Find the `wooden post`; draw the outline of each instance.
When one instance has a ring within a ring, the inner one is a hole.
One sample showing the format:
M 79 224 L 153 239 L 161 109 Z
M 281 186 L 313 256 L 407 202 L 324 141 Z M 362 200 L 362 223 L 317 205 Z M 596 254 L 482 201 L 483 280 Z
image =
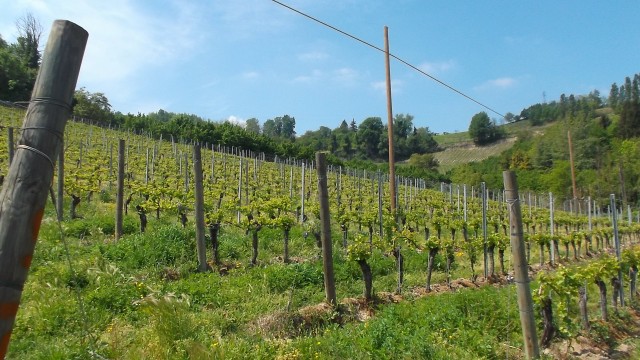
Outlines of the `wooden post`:
M 382 175 L 380 171 L 378 170 L 377 174 L 378 186 L 378 216 L 379 230 L 380 238 L 384 238 L 383 229 L 383 202 L 382 195 L 383 197 L 382 179 Z
M 554 234 L 554 201 L 552 192 L 549 192 L 549 200 L 550 220 L 549 218 L 550 224 L 550 231 L 549 231 L 551 236 L 550 259 L 550 263 L 553 267 L 555 260 L 555 246 L 553 238 Z
M 514 265 L 514 276 L 517 288 L 519 310 L 526 356 L 529 359 L 539 358 L 540 354 L 533 310 L 533 302 L 530 287 L 530 281 L 528 275 L 528 266 L 525 253 L 525 247 L 522 226 L 522 219 L 520 203 L 518 200 L 518 188 L 515 174 L 511 171 L 503 171 L 503 178 L 505 191 L 506 201 L 509 206 L 510 230 L 510 239 Z
M 146 148 L 146 155 L 145 174 L 145 185 L 147 185 L 149 181 L 150 168 L 149 167 L 150 149 L 148 148 Z
M 195 215 L 196 237 L 197 246 L 198 264 L 199 264 L 198 269 L 201 273 L 207 270 L 206 254 L 205 233 L 204 204 L 203 179 L 202 171 L 201 150 L 200 145 L 193 145 L 193 163 L 194 173 L 195 193 L 194 191 L 195 199 Z
M 237 190 L 238 196 L 238 207 L 242 207 L 242 159 L 240 156 L 239 160 L 238 177 L 238 186 Z M 237 212 L 237 224 L 240 224 L 241 218 L 241 212 L 239 209 Z
M 112 182 L 113 174 L 113 144 L 110 144 L 109 153 L 109 191 L 111 191 Z
M 7 129 L 7 137 L 8 157 L 8 162 L 10 166 L 14 156 L 14 128 L 10 126 Z
M 612 223 L 615 249 L 616 257 L 619 263 L 621 262 L 621 245 L 618 228 L 617 213 L 617 207 L 615 201 L 615 194 L 610 194 L 610 200 L 611 208 L 615 210 L 612 213 Z M 618 273 L 619 289 L 619 293 L 620 305 L 624 307 L 624 296 L 623 277 L 622 270 L 623 269 L 619 268 Z M 616 298 L 616 294 L 614 294 L 614 298 Z
M 303 161 L 301 172 L 302 170 L 301 177 L 301 207 L 300 220 L 299 218 L 300 223 L 304 223 L 305 203 L 305 179 L 306 181 L 305 174 L 305 164 Z
M 322 242 L 323 268 L 326 300 L 330 305 L 335 306 L 337 305 L 334 275 L 333 271 L 332 248 L 329 199 L 327 183 L 327 174 L 326 153 L 321 152 L 317 152 L 316 157 L 318 180 L 318 192 L 320 207 L 320 214 Z
M 124 196 L 124 188 L 125 166 L 125 142 L 124 138 L 119 140 L 118 157 L 118 168 L 117 183 L 116 206 L 115 234 L 115 239 L 118 240 L 122 236 L 123 230 L 123 218 Z
M 56 207 L 57 217 L 58 221 L 63 221 L 64 217 L 64 155 L 64 136 L 61 142 L 62 143 L 59 153 L 58 151 L 57 170 L 57 190 Z
M 483 257 L 484 275 L 485 281 L 488 277 L 488 261 L 487 226 L 487 200 L 486 183 L 482 181 L 481 185 L 481 189 L 482 219 L 483 246 Z
M 56 20 L 53 24 L 43 56 L 43 60 L 34 87 L 30 104 L 26 113 L 22 131 L 15 155 L 0 195 L 0 359 L 4 359 L 8 349 L 10 337 L 37 240 L 46 201 L 53 176 L 55 161 L 62 144 L 62 135 L 71 110 L 71 103 L 88 35 L 86 31 L 77 25 L 68 21 Z
M 384 28 L 385 52 L 386 78 L 387 110 L 388 124 L 388 136 L 389 170 L 390 208 L 393 216 L 395 219 L 396 205 L 396 195 L 395 172 L 394 152 L 393 131 L 393 121 L 392 106 L 391 85 L 390 62 L 388 35 L 388 28 L 386 25 Z
M 465 183 L 463 186 L 463 217 L 465 224 L 467 221 L 467 187 Z

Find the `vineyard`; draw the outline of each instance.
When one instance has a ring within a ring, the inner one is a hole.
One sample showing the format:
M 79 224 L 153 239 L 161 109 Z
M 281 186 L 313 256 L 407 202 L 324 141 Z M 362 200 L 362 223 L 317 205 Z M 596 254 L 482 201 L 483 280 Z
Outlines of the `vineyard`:
M 69 122 L 64 135 L 63 190 L 57 192 L 55 179 L 7 358 L 16 359 L 87 358 L 167 359 L 252 358 L 306 359 L 317 358 L 524 358 L 513 276 L 509 231 L 509 210 L 502 189 L 427 183 L 420 179 L 397 178 L 397 219 L 391 214 L 388 175 L 330 166 L 327 175 L 337 307 L 325 305 L 317 164 L 277 158 L 216 144 L 194 144 L 186 139 L 163 138 Z M 575 202 L 549 201 L 549 194 L 520 194 L 526 247 L 541 343 L 546 347 L 556 338 L 571 338 L 582 332 L 610 347 L 616 344 L 610 330 L 636 307 L 636 281 L 640 251 L 631 245 L 639 241 L 640 229 L 630 208 L 620 210 L 619 203 L 597 204 L 590 200 Z M 25 111 L 0 106 L 0 155 L 0 177 L 4 179 Z M 201 147 L 205 227 L 197 230 L 194 150 Z M 124 220 L 120 237 L 115 218 L 119 155 L 124 157 Z M 206 232 L 206 271 L 199 271 L 196 233 Z M 124 153 L 118 154 L 120 140 L 124 140 Z
M 449 145 L 442 151 L 435 153 L 435 157 L 438 161 L 440 171 L 444 173 L 457 166 L 468 163 L 473 161 L 478 162 L 493 156 L 497 155 L 513 146 L 515 138 L 508 138 L 494 144 L 480 147 L 476 146 L 470 141 L 455 145 Z

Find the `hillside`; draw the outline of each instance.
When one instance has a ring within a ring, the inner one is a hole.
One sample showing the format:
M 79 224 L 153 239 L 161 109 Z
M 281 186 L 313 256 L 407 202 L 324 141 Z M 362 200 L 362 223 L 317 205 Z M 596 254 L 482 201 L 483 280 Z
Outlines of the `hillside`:
M 373 232 L 380 225 L 377 210 L 389 205 L 385 182 L 378 191 L 378 178 L 333 171 L 328 174 L 336 287 L 339 306 L 333 309 L 324 304 L 322 260 L 315 240 L 319 224 L 316 214 L 318 194 L 313 171 L 304 172 L 298 164 L 271 162 L 203 149 L 208 231 L 215 220 L 220 228 L 215 244 L 211 236 L 206 256 L 211 271 L 198 272 L 193 208 L 194 192 L 186 189 L 192 185 L 191 145 L 71 122 L 65 130 L 65 193 L 78 195 L 77 218 L 67 216 L 58 224 L 54 207 L 48 203 L 8 354 L 8 359 L 97 358 L 124 359 L 321 359 L 389 358 L 523 359 L 522 338 L 514 286 L 506 275 L 514 265 L 509 255 L 509 242 L 496 223 L 488 229 L 498 249 L 484 266 L 479 259 L 484 245 L 476 239 L 482 213 L 480 199 L 472 196 L 465 200 L 472 236 L 468 240 L 463 236 L 461 215 L 443 192 L 400 184 L 400 206 L 413 209 L 405 214 L 408 227 L 398 232 L 390 215 L 385 209 L 382 223 L 391 235 L 388 240 Z M 114 239 L 115 179 L 109 152 L 121 138 L 126 139 L 126 194 L 131 200 L 120 240 Z M 607 257 L 592 259 L 613 251 L 598 231 L 596 241 L 580 239 L 577 249 L 562 248 L 554 253 L 575 273 L 583 273 L 586 258 L 599 269 Z M 592 322 L 598 333 L 580 332 L 606 350 L 625 339 L 624 320 L 636 315 L 633 308 L 619 308 L 608 322 L 599 320 L 593 310 Z M 0 126 L 20 127 L 23 111 L 0 109 Z M 530 246 L 529 257 L 536 270 L 545 268 L 549 253 L 544 247 Z M 402 242 L 403 280 L 398 290 L 398 265 L 390 251 L 389 239 Z M 587 218 L 557 211 L 556 218 L 584 229 Z M 489 200 L 490 219 L 505 218 L 505 207 Z M 300 225 L 294 213 L 306 201 L 309 221 Z M 549 219 L 549 211 L 536 205 L 534 219 Z M 638 231 L 627 227 L 622 242 L 629 245 Z M 558 328 L 559 336 L 572 337 L 579 328 Z M 608 218 L 593 219 L 600 230 L 607 229 Z M 371 272 L 369 292 L 362 279 L 367 267 Z M 441 239 L 435 235 L 445 218 L 448 226 Z M 0 132 L 0 147 L 8 144 L 5 131 Z M 590 294 L 598 292 L 594 280 L 588 281 Z M 596 309 L 597 296 L 590 296 L 589 309 Z M 217 199 L 224 199 L 221 208 L 210 205 Z M 640 254 L 628 253 L 624 259 L 636 259 Z M 142 229 L 141 215 L 147 214 L 148 221 Z M 565 304 L 556 300 L 554 314 Z M 290 194 L 309 194 L 305 200 Z M 248 222 L 250 213 L 272 215 L 259 215 Z M 569 320 L 578 325 L 574 312 Z M 3 174 L 6 170 L 6 161 L 0 164 Z M 541 222 L 537 228 L 540 235 L 544 230 Z M 425 250 L 436 246 L 440 253 Z
M 484 160 L 492 156 L 498 155 L 512 147 L 517 138 L 510 137 L 490 145 L 484 146 L 477 146 L 469 141 L 462 141 L 458 143 L 453 142 L 445 146 L 443 146 L 444 150 L 434 154 L 439 164 L 439 169 L 441 173 L 445 173 L 450 170 L 458 166 L 466 164 L 470 162 L 476 162 Z
M 526 133 L 540 135 L 544 135 L 544 129 L 549 125 L 536 126 L 532 126 L 528 120 L 525 120 L 499 126 L 505 131 L 507 138 L 486 146 L 478 146 L 474 144 L 469 137 L 468 132 L 448 133 L 435 135 L 434 138 L 442 150 L 433 154 L 438 161 L 440 173 L 444 173 L 458 166 L 473 162 L 478 162 L 493 156 L 499 155 L 508 150 L 514 145 L 520 133 Z

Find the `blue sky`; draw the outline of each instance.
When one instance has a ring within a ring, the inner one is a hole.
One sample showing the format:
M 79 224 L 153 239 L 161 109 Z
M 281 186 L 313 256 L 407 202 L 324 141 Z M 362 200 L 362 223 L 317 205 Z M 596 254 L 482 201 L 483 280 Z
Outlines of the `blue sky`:
M 115 110 L 134 113 L 163 110 L 191 113 L 216 121 L 228 119 L 239 122 L 254 117 L 262 123 L 269 119 L 287 114 L 295 117 L 297 134 L 324 126 L 335 128 L 343 120 L 360 122 L 370 116 L 386 117 L 385 73 L 383 54 L 299 15 L 269 0 L 137 1 L 0 0 L 0 33 L 6 41 L 13 42 L 16 36 L 15 20 L 29 11 L 42 23 L 45 38 L 54 19 L 68 19 L 85 28 L 90 34 L 78 84 L 90 92 L 104 92 Z M 502 114 L 509 112 L 519 114 L 522 109 L 538 102 L 556 100 L 562 94 L 586 94 L 597 88 L 606 97 L 613 82 L 622 83 L 625 77 L 640 72 L 640 3 L 636 1 L 539 1 L 317 0 L 281 0 L 287 4 L 382 48 L 384 25 L 389 26 L 390 52 Z M 396 61 L 391 61 L 393 112 L 413 114 L 415 126 L 426 126 L 434 132 L 466 131 L 472 115 L 482 111 L 499 120 L 499 116 Z

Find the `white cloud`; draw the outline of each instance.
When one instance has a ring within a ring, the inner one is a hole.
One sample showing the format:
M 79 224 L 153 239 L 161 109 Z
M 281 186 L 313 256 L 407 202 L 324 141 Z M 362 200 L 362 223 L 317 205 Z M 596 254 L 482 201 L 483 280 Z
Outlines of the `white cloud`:
M 261 75 L 258 72 L 254 71 L 249 71 L 242 73 L 241 76 L 243 79 L 247 79 L 248 80 L 257 78 Z
M 219 22 L 220 35 L 232 41 L 248 38 L 255 36 L 256 32 L 263 33 L 272 33 L 289 25 L 287 21 L 281 20 L 286 17 L 291 17 L 295 15 L 288 12 L 284 9 L 279 9 L 273 5 L 270 1 L 258 0 L 245 0 L 241 1 L 216 1 L 210 2 L 208 16 L 215 19 Z
M 320 70 L 318 69 L 314 69 L 310 74 L 297 76 L 292 81 L 292 82 L 297 83 L 309 83 L 314 82 L 320 80 L 324 77 L 324 73 Z
M 485 82 L 479 85 L 474 88 L 476 90 L 482 90 L 501 89 L 505 89 L 513 87 L 517 84 L 517 79 L 510 77 L 501 77 L 503 78 L 492 79 Z
M 137 107 L 139 112 L 144 113 L 156 112 L 161 109 L 166 110 L 170 108 L 171 107 L 171 103 L 167 102 L 160 102 L 152 100 L 150 100 L 146 102 L 138 102 Z
M 402 91 L 402 87 L 404 84 L 404 82 L 400 80 L 393 80 L 392 78 L 391 83 L 392 94 L 396 93 L 401 93 Z M 386 94 L 386 81 L 377 81 L 379 82 L 375 82 L 371 83 L 371 86 L 374 90 L 379 91 L 385 94 Z
M 118 91 L 114 84 L 127 79 L 139 71 L 167 63 L 181 56 L 194 47 L 200 37 L 196 30 L 199 13 L 194 7 L 183 2 L 170 0 L 161 7 L 143 7 L 139 3 L 127 0 L 97 1 L 72 1 L 53 0 L 49 1 L 35 0 L 19 0 L 12 5 L 12 16 L 19 16 L 31 11 L 43 26 L 43 49 L 53 20 L 58 18 L 70 20 L 88 31 L 89 36 L 84 56 L 79 82 L 104 91 Z M 1 22 L 3 30 L 8 24 Z
M 450 70 L 455 67 L 455 61 L 451 60 L 440 62 L 425 62 L 419 65 L 418 68 L 423 71 L 431 75 L 445 72 Z
M 358 71 L 354 69 L 344 67 L 346 68 L 341 68 L 333 71 L 332 79 L 342 85 L 347 86 L 351 86 L 355 84 L 359 76 Z
M 234 115 L 229 115 L 225 120 L 233 124 L 239 125 L 244 127 L 245 125 L 246 127 L 246 120 L 242 118 L 238 117 Z
M 297 56 L 299 60 L 304 61 L 320 61 L 328 58 L 329 56 L 327 53 L 319 51 L 309 51 L 311 52 L 302 53 Z
M 196 39 L 190 24 L 192 15 L 188 7 L 177 6 L 171 9 L 174 19 L 160 17 L 149 14 L 143 9 L 136 8 L 126 1 L 120 0 L 114 7 L 112 1 L 108 7 L 101 3 L 89 3 L 82 2 L 72 5 L 76 8 L 70 11 L 77 14 L 79 24 L 84 27 L 90 34 L 83 65 L 82 75 L 85 81 L 102 83 L 123 80 L 144 69 L 161 65 L 173 61 L 195 45 Z

